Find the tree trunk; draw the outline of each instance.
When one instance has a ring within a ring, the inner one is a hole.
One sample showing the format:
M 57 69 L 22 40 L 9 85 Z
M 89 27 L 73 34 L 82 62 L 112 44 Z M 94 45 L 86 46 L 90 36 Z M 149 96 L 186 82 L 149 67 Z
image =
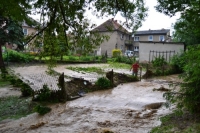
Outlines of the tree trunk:
M 6 70 L 5 65 L 3 59 L 3 57 L 2 53 L 3 55 L 2 50 L 2 45 L 0 45 L 0 67 L 2 75 L 3 77 L 7 76 L 4 74 L 6 74 Z
M 61 53 L 60 60 L 61 61 L 63 61 L 63 55 Z
M 4 68 L 5 70 L 5 65 L 3 60 L 3 56 L 2 53 L 3 55 L 2 50 L 2 46 L 0 44 L 0 69 Z

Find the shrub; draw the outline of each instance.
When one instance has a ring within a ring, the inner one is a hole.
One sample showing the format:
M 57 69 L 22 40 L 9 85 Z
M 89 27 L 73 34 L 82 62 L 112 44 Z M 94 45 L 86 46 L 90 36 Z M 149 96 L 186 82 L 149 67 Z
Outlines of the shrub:
M 47 85 L 43 85 L 43 88 L 41 89 L 39 94 L 38 95 L 37 99 L 40 101 L 48 101 L 49 100 L 51 96 L 51 92 Z
M 111 85 L 110 81 L 106 78 L 105 77 L 102 77 L 98 78 L 98 79 L 95 84 L 101 88 L 101 89 L 105 89 L 111 86 Z
M 160 67 L 168 63 L 166 62 L 164 57 L 162 56 L 163 57 L 154 58 L 156 59 L 152 61 L 153 66 L 156 67 Z
M 77 59 L 73 56 L 69 56 L 69 60 L 71 61 L 75 61 Z
M 118 62 L 122 63 L 131 64 L 134 62 L 135 62 L 135 58 L 133 57 L 134 58 L 130 58 L 123 56 L 117 56 L 114 61 L 114 62 Z
M 43 115 L 51 111 L 51 108 L 45 106 L 37 105 L 34 109 L 34 111 L 38 112 L 40 115 Z
M 7 60 L 11 62 L 23 62 L 27 63 L 33 60 L 35 58 L 27 54 L 22 53 L 12 50 L 8 50 L 8 57 L 5 53 L 3 57 L 5 61 L 6 60 Z
M 186 65 L 186 63 L 184 57 L 184 53 L 183 52 L 179 54 L 174 55 L 171 59 L 170 64 L 170 66 L 171 64 L 173 68 L 173 72 L 176 73 L 182 73 L 183 71 L 184 65 Z
M 23 98 L 24 97 L 31 96 L 33 92 L 32 88 L 27 84 L 22 82 L 21 87 L 21 89 L 20 89 L 22 93 Z
M 120 49 L 113 49 L 112 52 L 112 57 L 116 57 L 121 56 L 122 53 Z
M 80 60 L 85 61 L 90 61 L 90 57 L 84 56 L 83 55 L 80 59 Z
M 20 91 L 22 92 L 22 96 L 24 97 L 31 96 L 33 92 L 32 88 L 27 84 L 25 83 L 20 79 L 14 76 L 8 76 L 7 79 L 12 85 L 16 87 L 20 87 L 21 88 Z
M 185 73 L 181 74 L 181 78 L 183 79 L 183 82 L 181 83 L 179 92 L 170 93 L 170 92 L 165 94 L 166 99 L 173 103 L 176 102 L 177 108 L 181 110 L 184 109 L 186 109 L 190 111 L 191 112 L 199 112 L 200 110 L 200 90 L 199 92 L 200 81 L 199 74 L 200 76 L 199 66 L 200 62 L 200 58 L 198 58 L 200 54 L 200 45 L 196 45 L 188 47 L 188 51 L 186 51 L 182 59 L 184 59 L 185 64 L 183 68 L 184 72 Z

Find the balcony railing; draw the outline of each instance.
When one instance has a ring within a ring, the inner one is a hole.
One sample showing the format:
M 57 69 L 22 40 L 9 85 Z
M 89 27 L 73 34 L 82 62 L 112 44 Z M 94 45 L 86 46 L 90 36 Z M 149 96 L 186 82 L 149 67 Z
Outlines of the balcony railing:
M 125 40 L 125 44 L 129 45 L 133 45 L 133 40 Z

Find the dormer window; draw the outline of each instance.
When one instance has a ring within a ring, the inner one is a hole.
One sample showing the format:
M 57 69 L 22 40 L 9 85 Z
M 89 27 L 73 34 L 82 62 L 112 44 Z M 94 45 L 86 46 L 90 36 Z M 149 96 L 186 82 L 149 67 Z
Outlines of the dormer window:
M 153 41 L 153 35 L 149 35 L 148 37 L 148 41 Z

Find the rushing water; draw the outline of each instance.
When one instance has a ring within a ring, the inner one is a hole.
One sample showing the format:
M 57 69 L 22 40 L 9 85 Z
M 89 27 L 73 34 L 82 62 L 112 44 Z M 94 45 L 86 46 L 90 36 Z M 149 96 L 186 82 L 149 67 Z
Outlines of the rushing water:
M 156 126 L 160 124 L 159 117 L 166 114 L 170 113 L 173 109 L 167 109 L 163 106 L 158 109 L 149 109 L 144 106 L 152 103 L 156 103 L 165 102 L 163 95 L 164 92 L 157 91 L 153 91 L 154 88 L 158 88 L 162 86 L 169 89 L 168 83 L 178 80 L 176 74 L 171 76 L 159 77 L 142 81 L 122 84 L 112 89 L 90 93 L 85 96 L 78 99 L 61 104 L 51 105 L 52 111 L 44 116 L 40 116 L 35 113 L 23 118 L 8 123 L 0 124 L 0 132 L 13 132 L 48 133 L 52 132 L 61 133 L 98 133 L 103 132 L 108 130 L 117 133 L 146 133 Z

